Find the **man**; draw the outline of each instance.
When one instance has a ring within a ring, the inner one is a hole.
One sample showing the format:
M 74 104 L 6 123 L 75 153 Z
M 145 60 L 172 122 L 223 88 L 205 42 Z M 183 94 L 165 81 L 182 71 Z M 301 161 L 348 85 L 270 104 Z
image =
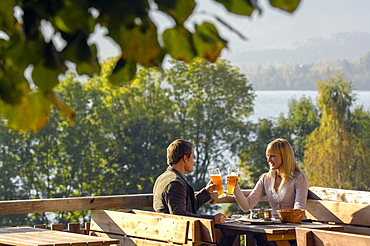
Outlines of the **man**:
M 169 166 L 165 172 L 158 177 L 155 183 L 153 191 L 153 207 L 156 212 L 161 212 L 179 215 L 189 216 L 214 219 L 215 223 L 224 223 L 226 218 L 225 214 L 219 213 L 213 216 L 211 215 L 198 215 L 196 212 L 202 205 L 211 199 L 210 194 L 214 191 L 216 184 L 213 184 L 211 180 L 204 189 L 195 194 L 192 186 L 187 181 L 185 175 L 188 173 L 193 172 L 194 164 L 194 151 L 192 142 L 180 139 L 178 139 L 170 144 L 167 149 L 167 163 Z

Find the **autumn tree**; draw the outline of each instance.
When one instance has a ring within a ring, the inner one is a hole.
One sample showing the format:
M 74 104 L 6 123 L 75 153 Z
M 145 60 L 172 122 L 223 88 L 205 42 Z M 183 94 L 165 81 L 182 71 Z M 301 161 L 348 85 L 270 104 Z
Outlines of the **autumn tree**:
M 244 148 L 240 156 L 241 167 L 246 178 L 240 181 L 243 187 L 253 187 L 262 173 L 267 172 L 269 169 L 266 159 L 265 152 L 268 143 L 277 138 L 285 138 L 291 143 L 294 150 L 296 159 L 298 164 L 302 165 L 305 147 L 307 139 L 310 135 L 319 125 L 319 110 L 310 98 L 304 96 L 298 99 L 294 98 L 289 99 L 288 110 L 287 116 L 281 115 L 276 118 L 260 119 L 257 123 L 253 124 L 249 142 L 244 143 Z
M 367 159 L 370 145 L 367 139 L 369 135 L 369 129 L 366 122 L 369 117 L 369 113 L 360 108 L 355 108 L 354 111 L 352 106 L 355 99 L 355 95 L 352 91 L 351 83 L 345 80 L 342 75 L 338 74 L 328 77 L 328 81 L 318 81 L 318 88 L 319 92 L 318 105 L 321 111 L 320 126 L 314 130 L 307 140 L 304 155 L 304 167 L 310 181 L 310 186 L 320 186 L 336 188 L 355 189 L 369 189 L 368 175 L 370 170 Z

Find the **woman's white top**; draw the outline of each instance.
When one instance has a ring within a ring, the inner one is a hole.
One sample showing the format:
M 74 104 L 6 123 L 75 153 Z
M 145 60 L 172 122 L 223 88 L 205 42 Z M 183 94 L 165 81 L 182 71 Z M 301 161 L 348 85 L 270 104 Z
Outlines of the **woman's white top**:
M 266 173 L 262 175 L 249 195 L 245 197 L 241 190 L 239 186 L 236 186 L 234 193 L 234 196 L 240 208 L 245 212 L 246 212 L 253 208 L 266 196 L 272 209 L 273 217 L 278 218 L 276 210 L 281 209 L 306 209 L 306 205 L 308 192 L 308 179 L 305 174 L 300 172 L 296 172 L 293 176 L 293 178 L 289 179 L 285 185 L 281 186 L 277 192 L 274 187 L 275 181 L 275 174 L 269 175 Z

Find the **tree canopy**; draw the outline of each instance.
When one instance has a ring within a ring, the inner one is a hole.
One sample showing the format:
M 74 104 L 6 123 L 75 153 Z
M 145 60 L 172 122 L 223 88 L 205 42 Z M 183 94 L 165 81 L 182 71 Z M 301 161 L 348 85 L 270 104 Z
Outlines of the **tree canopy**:
M 188 179 L 197 190 L 203 187 L 209 180 L 207 167 L 216 165 L 220 166 L 227 161 L 226 150 L 237 152 L 239 145 L 243 145 L 250 129 L 246 118 L 251 112 L 254 93 L 247 79 L 226 61 L 219 59 L 215 64 L 202 59 L 196 59 L 190 63 L 176 62 L 164 79 L 155 68 L 144 68 L 140 70 L 132 83 L 113 86 L 107 81 L 106 76 L 90 79 L 85 83 L 79 82 L 75 73 L 69 72 L 66 77 L 55 89 L 65 100 L 67 105 L 76 111 L 76 124 L 72 126 L 60 120 L 56 111 L 51 112 L 49 124 L 36 133 L 19 131 L 6 127 L 0 122 L 0 172 L 5 175 L 0 176 L 0 200 L 126 194 L 148 193 L 152 192 L 154 181 L 166 168 L 166 149 L 169 143 L 178 137 L 195 141 L 197 161 L 195 175 Z M 24 224 L 48 223 L 46 218 L 37 214 L 32 217 L 25 215 L 0 217 L 0 222 Z M 76 213 L 61 213 L 56 219 L 59 223 L 81 219 L 86 213 L 82 212 Z M 101 65 L 105 73 L 110 73 L 113 62 L 109 59 Z M 237 88 L 237 93 L 230 93 L 231 87 Z M 181 86 L 187 76 L 186 86 Z
M 311 184 L 318 186 L 349 189 L 367 190 L 369 187 L 369 167 L 368 163 L 369 155 L 369 128 L 368 124 L 369 116 L 369 112 L 360 107 L 352 107 L 355 100 L 355 95 L 352 91 L 352 84 L 347 81 L 341 74 L 337 74 L 324 81 L 318 81 L 319 94 L 318 103 L 321 113 L 318 127 L 314 129 L 307 139 L 304 152 L 304 166 Z
M 203 57 L 214 63 L 221 52 L 227 45 L 227 41 L 220 36 L 214 23 L 190 24 L 191 28 L 185 26 L 186 20 L 192 15 L 197 4 L 194 0 L 81 0 L 77 1 L 69 0 L 8 0 L 3 2 L 0 11 L 0 113 L 6 120 L 7 125 L 15 129 L 38 131 L 47 124 L 52 105 L 56 106 L 72 123 L 76 115 L 56 94 L 53 89 L 58 83 L 58 76 L 67 72 L 69 62 L 76 64 L 78 74 L 85 74 L 89 76 L 100 75 L 100 66 L 97 56 L 97 50 L 94 44 L 89 43 L 89 37 L 97 26 L 106 27 L 109 32 L 109 36 L 120 46 L 121 54 L 109 82 L 115 84 L 132 81 L 136 74 L 138 65 L 149 67 L 161 67 L 164 57 L 169 54 L 173 59 L 189 62 L 196 57 Z M 212 0 L 222 5 L 231 13 L 249 16 L 255 11 L 262 11 L 257 1 L 245 0 Z M 298 6 L 301 0 L 269 0 L 270 5 L 286 12 L 293 12 Z M 160 34 L 151 14 L 153 12 L 158 12 L 168 17 L 172 24 Z M 238 33 L 236 29 L 228 25 L 218 16 L 214 16 L 216 22 L 227 26 L 230 30 Z M 24 77 L 27 72 L 31 74 L 30 78 Z
M 314 186 L 360 190 L 368 190 L 370 186 L 369 178 L 370 167 L 368 162 L 370 145 L 369 136 L 369 123 L 370 112 L 362 106 L 355 106 L 356 95 L 353 91 L 352 84 L 342 73 L 336 74 L 329 74 L 325 80 L 318 80 L 317 85 L 319 94 L 315 101 L 304 96 L 298 100 L 294 98 L 289 100 L 289 110 L 286 117 L 282 114 L 276 118 L 260 119 L 251 130 L 250 142 L 244 142 L 245 147 L 240 156 L 241 167 L 245 176 L 241 183 L 242 187 L 253 187 L 262 173 L 267 172 L 268 168 L 265 156 L 266 145 L 275 138 L 280 137 L 287 139 L 292 145 L 295 152 L 296 160 L 308 177 L 310 186 Z

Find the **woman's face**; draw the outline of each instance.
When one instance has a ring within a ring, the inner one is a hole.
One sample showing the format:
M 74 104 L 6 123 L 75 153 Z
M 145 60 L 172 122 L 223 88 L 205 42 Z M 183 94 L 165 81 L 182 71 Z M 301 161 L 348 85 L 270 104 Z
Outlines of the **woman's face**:
M 281 154 L 272 152 L 271 150 L 268 150 L 266 154 L 267 161 L 269 165 L 271 170 L 277 170 L 281 167 L 282 163 L 282 159 Z

